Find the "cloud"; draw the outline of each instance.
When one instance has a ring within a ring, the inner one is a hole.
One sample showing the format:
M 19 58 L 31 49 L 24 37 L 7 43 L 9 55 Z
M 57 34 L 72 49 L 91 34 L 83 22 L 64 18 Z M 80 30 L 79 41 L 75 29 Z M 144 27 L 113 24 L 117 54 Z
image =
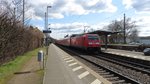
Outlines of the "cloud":
M 87 26 L 87 23 L 83 23 L 75 22 L 73 23 L 63 23 L 65 24 L 61 23 L 55 23 L 50 25 L 50 27 L 52 31 L 51 35 L 52 37 L 57 39 L 64 38 L 64 36 L 68 34 L 69 35 L 83 33 L 84 27 L 83 29 L 83 25 L 85 25 L 86 24 Z
M 64 18 L 64 17 L 65 16 L 60 13 L 51 13 L 50 16 L 52 19 L 56 19 L 55 18 L 59 19 Z
M 150 25 L 150 21 L 148 20 L 150 20 L 150 16 L 146 16 L 138 15 L 136 16 L 135 16 L 133 20 L 138 22 L 136 24 L 138 25 L 138 29 L 140 32 L 139 31 L 139 36 L 150 36 L 150 33 L 147 32 L 150 31 L 150 27 L 149 29 Z
M 26 16 L 28 17 L 32 17 L 32 19 L 39 19 L 37 20 L 44 18 L 45 14 L 45 13 L 47 10 L 47 6 L 52 6 L 52 8 L 48 8 L 48 14 L 50 18 L 55 19 L 61 19 L 67 16 L 80 15 L 85 15 L 91 13 L 98 13 L 105 12 L 112 13 L 116 11 L 117 9 L 117 7 L 112 4 L 112 0 L 85 0 L 87 1 L 83 0 L 26 0 L 26 4 L 24 5 L 28 6 L 29 5 L 30 7 L 28 11 L 26 11 Z M 10 3 L 12 3 L 12 0 L 7 0 Z M 4 1 L 6 0 L 4 0 L 2 0 Z
M 49 26 L 52 30 L 70 30 L 79 29 L 83 29 L 84 24 L 85 25 L 89 25 L 87 23 L 83 23 L 75 22 L 73 23 L 63 23 L 65 24 L 61 23 L 54 23 Z
M 63 38 L 65 35 L 70 34 L 68 35 L 74 34 L 83 33 L 84 29 L 84 26 L 88 26 L 90 27 L 86 27 L 86 31 L 97 30 L 105 30 L 107 29 L 103 29 L 105 25 L 106 26 L 110 23 L 108 22 L 104 22 L 93 24 L 83 23 L 79 22 L 75 22 L 73 23 L 54 23 L 50 25 L 50 28 L 52 28 L 51 31 L 52 29 L 52 34 L 50 35 L 54 38 L 58 38 L 57 39 Z M 140 15 L 137 15 L 133 17 L 132 20 L 137 22 L 135 23 L 139 26 L 137 28 L 139 31 L 139 36 L 150 36 L 150 32 L 149 34 L 150 29 L 149 26 L 150 28 L 150 23 L 149 19 L 150 21 L 150 16 L 146 15 L 148 16 L 142 15 L 144 16 Z
M 52 7 L 53 8 L 49 8 L 48 12 L 50 17 L 53 18 L 59 18 L 57 19 L 64 18 L 65 16 L 78 15 L 83 15 L 91 13 L 95 13 L 108 12 L 115 12 L 117 10 L 116 5 L 115 7 L 112 3 L 112 0 L 85 0 L 87 1 L 83 0 L 60 0 L 62 1 L 58 0 L 31 0 L 33 1 L 29 1 L 31 5 L 34 10 L 34 12 L 35 16 L 44 18 L 44 12 L 46 12 L 46 7 L 47 5 L 51 5 Z
M 122 1 L 123 5 L 125 5 L 126 10 L 127 9 L 132 8 L 132 0 L 124 0 Z
M 62 38 L 66 35 L 68 34 L 69 35 L 76 34 L 80 34 L 84 32 L 84 26 L 87 26 L 85 28 L 86 32 L 94 30 L 98 30 L 103 29 L 103 26 L 105 26 L 109 23 L 106 23 L 102 22 L 104 23 L 93 24 L 93 25 L 86 23 L 75 22 L 73 23 L 54 23 L 49 26 L 50 27 L 52 31 L 51 36 L 54 38 L 58 39 Z
M 132 8 L 134 8 L 136 11 L 141 12 L 149 12 L 150 10 L 150 0 L 141 0 L 143 1 L 139 0 L 123 0 L 123 6 L 124 4 L 127 9 Z
M 135 0 L 133 3 L 133 8 L 134 8 L 139 11 L 150 11 L 150 0 L 141 0 L 143 1 L 139 0 Z

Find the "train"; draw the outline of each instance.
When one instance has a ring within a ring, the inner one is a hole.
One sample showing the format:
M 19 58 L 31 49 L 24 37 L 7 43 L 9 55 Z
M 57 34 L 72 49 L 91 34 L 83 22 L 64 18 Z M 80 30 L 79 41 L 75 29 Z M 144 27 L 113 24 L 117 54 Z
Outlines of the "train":
M 68 47 L 71 47 L 81 49 L 86 51 L 95 52 L 101 52 L 101 40 L 100 40 L 98 35 L 96 34 L 74 34 L 69 37 L 63 38 L 65 39 L 58 40 L 57 39 L 56 44 Z

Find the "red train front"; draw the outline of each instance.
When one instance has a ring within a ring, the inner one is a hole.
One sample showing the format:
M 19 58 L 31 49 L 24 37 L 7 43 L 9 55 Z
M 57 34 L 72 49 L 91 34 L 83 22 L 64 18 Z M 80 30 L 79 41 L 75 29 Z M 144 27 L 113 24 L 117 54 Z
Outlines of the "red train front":
M 100 49 L 100 45 L 101 47 L 99 37 L 97 34 L 82 34 L 84 35 L 79 35 L 73 36 L 69 39 L 71 39 L 71 44 L 70 45 L 74 47 L 80 48 L 88 51 L 99 51 Z
M 75 34 L 77 35 L 72 35 L 72 36 L 66 39 L 66 38 L 62 40 L 58 40 L 57 43 L 64 46 L 68 46 L 78 48 L 83 49 L 87 51 L 95 52 L 96 51 L 100 51 L 101 50 L 100 46 L 101 48 L 99 37 L 97 34 Z

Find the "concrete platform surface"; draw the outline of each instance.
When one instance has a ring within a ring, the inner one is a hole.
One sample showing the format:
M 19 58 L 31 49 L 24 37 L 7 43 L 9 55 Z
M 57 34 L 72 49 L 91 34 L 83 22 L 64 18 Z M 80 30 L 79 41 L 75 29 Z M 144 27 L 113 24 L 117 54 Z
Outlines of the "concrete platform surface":
M 144 52 L 141 52 L 130 51 L 124 50 L 114 49 L 108 48 L 106 51 L 103 47 L 102 50 L 102 51 L 108 53 L 119 55 L 133 58 L 144 60 L 150 61 L 150 56 L 146 56 L 142 53 Z
M 56 46 L 57 45 L 52 44 L 49 46 L 49 50 L 48 57 L 46 63 L 45 76 L 44 74 L 43 84 L 111 84 L 111 83 L 102 77 L 100 76 L 92 70 L 74 58 Z

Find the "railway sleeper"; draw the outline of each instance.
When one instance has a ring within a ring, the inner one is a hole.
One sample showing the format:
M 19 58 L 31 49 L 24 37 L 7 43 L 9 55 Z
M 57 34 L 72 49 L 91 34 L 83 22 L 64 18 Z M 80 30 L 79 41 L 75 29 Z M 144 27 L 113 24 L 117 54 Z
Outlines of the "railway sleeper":
M 109 75 L 111 73 L 108 72 L 104 72 L 106 73 L 100 73 L 100 75 Z
M 118 77 L 113 77 L 109 78 L 105 78 L 110 81 L 114 80 L 118 80 L 120 78 Z
M 114 77 L 114 74 L 109 74 L 111 75 L 105 75 L 102 77 L 107 78 Z
M 99 70 L 96 72 L 102 73 L 106 73 L 106 71 L 104 70 Z
M 115 81 L 112 81 L 112 84 L 124 83 L 126 81 L 124 80 L 119 80 Z
M 100 68 L 97 70 L 104 71 L 104 69 Z

